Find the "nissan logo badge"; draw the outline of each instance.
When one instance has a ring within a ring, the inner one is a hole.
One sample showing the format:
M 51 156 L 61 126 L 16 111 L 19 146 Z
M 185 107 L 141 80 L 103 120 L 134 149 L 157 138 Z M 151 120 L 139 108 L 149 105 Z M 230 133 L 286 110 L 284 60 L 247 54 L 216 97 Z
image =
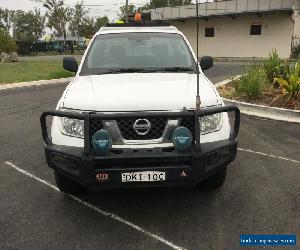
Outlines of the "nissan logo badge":
M 139 119 L 135 121 L 133 125 L 133 129 L 135 130 L 138 135 L 144 135 L 148 134 L 151 128 L 151 124 L 149 120 L 145 119 Z

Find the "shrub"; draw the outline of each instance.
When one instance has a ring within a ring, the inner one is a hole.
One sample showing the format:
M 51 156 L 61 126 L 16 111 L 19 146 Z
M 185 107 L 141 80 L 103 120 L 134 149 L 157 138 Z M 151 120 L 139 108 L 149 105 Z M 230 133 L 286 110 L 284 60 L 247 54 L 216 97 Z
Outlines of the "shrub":
M 281 78 L 275 78 L 275 81 L 279 83 L 283 90 L 283 92 L 287 97 L 290 100 L 294 100 L 298 98 L 300 93 L 300 64 L 298 63 L 297 62 L 294 66 L 290 66 L 288 69 L 287 74 L 287 79 Z
M 245 95 L 248 97 L 256 98 L 260 96 L 265 87 L 266 83 L 266 78 L 265 73 L 261 68 L 257 67 L 254 67 L 250 69 L 238 79 L 233 81 L 233 85 L 237 94 L 240 95 Z
M 284 73 L 284 67 L 281 66 L 280 58 L 278 55 L 276 50 L 273 50 L 272 53 L 269 54 L 269 58 L 263 62 L 263 69 L 265 73 L 267 82 L 271 84 L 274 82 L 274 78 L 279 77 L 281 77 Z
M 16 50 L 16 44 L 14 40 L 7 32 L 0 28 L 0 53 L 3 52 L 8 53 L 17 51 Z
M 292 49 L 291 56 L 292 59 L 299 59 L 300 57 L 300 44 L 298 44 L 298 45 L 293 47 Z

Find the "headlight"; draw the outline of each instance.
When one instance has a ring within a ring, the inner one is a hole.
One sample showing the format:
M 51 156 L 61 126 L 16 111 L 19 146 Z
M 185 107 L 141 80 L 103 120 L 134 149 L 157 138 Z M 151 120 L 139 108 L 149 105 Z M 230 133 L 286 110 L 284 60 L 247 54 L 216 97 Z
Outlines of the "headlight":
M 200 119 L 201 133 L 202 135 L 218 131 L 222 126 L 222 113 L 218 113 L 213 115 L 201 117 Z
M 61 117 L 63 118 L 59 118 L 61 131 L 63 134 L 68 136 L 80 138 L 84 138 L 84 121 L 82 120 L 66 118 L 67 117 Z

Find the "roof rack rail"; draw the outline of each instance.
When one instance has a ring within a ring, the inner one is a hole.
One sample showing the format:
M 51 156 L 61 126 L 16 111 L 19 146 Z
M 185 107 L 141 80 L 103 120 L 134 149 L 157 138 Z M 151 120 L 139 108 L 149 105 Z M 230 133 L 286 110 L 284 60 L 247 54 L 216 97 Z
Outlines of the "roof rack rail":
M 114 23 L 110 23 L 105 26 L 109 27 L 146 27 L 165 26 L 171 26 L 170 24 L 159 20 L 157 21 L 152 21 L 151 16 L 151 12 L 146 12 L 148 13 L 137 13 L 128 15 L 128 20 L 120 20 L 121 22 Z M 136 21 L 136 15 L 140 15 L 139 17 L 139 21 Z
M 108 27 L 157 27 L 162 26 L 166 27 L 167 26 L 172 26 L 168 23 L 158 22 L 141 22 L 143 23 L 135 22 L 131 22 L 127 23 L 109 23 L 105 26 Z

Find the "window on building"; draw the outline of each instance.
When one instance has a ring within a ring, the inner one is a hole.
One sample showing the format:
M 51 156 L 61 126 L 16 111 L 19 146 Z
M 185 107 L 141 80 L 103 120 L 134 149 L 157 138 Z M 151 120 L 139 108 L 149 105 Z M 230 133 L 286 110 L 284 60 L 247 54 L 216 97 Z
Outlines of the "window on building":
M 262 25 L 260 24 L 252 24 L 250 30 L 250 35 L 261 35 L 262 33 Z
M 205 30 L 205 37 L 214 37 L 214 27 L 206 27 Z

